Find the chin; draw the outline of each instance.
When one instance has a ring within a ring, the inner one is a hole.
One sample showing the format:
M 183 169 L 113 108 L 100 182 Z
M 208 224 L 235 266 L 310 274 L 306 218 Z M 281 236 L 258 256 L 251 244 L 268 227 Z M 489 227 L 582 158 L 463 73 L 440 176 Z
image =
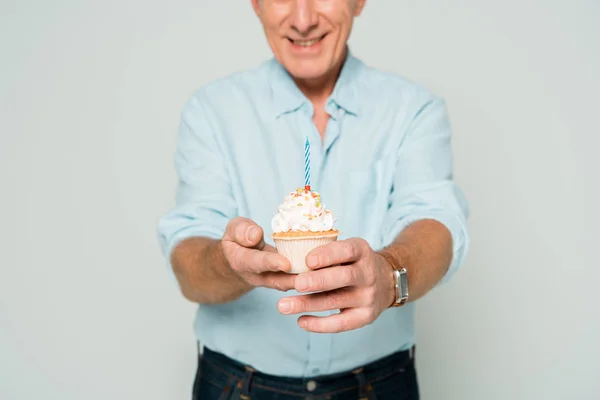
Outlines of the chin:
M 284 67 L 289 71 L 290 75 L 297 79 L 308 80 L 317 80 L 327 76 L 331 69 L 332 69 L 329 63 L 325 63 L 320 60 L 303 60 L 301 61 L 296 61 L 284 64 Z

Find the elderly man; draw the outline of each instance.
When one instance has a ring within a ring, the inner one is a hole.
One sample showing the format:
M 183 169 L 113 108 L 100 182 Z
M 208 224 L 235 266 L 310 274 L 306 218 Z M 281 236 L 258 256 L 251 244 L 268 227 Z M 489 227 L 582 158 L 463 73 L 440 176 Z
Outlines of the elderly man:
M 414 362 L 414 302 L 440 283 L 448 280 L 462 263 L 468 248 L 467 203 L 452 178 L 451 131 L 444 101 L 422 87 L 398 75 L 371 68 L 351 54 L 347 44 L 354 18 L 360 15 L 366 0 L 251 0 L 275 57 L 254 68 L 219 79 L 199 89 L 185 105 L 179 130 L 175 160 L 179 181 L 175 207 L 160 220 L 158 228 L 161 246 L 185 298 L 199 304 L 194 331 L 202 346 L 193 392 L 195 399 L 419 399 L 419 392 Z M 273 248 L 271 221 L 284 196 L 304 184 L 304 145 L 307 137 L 311 144 L 311 184 L 332 211 L 341 234 L 338 240 L 311 251 L 304 260 L 310 271 L 292 275 L 289 260 Z

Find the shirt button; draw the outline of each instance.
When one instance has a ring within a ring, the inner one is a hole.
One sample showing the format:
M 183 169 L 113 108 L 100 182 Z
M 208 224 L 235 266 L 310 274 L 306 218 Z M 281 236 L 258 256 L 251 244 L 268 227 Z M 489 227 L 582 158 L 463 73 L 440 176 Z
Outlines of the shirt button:
M 306 385 L 306 389 L 310 392 L 314 391 L 317 387 L 317 385 L 316 381 L 312 380 L 309 380 Z

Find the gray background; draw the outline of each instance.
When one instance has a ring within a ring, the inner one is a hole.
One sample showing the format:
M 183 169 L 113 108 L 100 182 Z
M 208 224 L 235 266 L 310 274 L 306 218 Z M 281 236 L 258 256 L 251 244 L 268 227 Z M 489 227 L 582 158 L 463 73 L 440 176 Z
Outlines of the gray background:
M 172 157 L 179 111 L 193 90 L 209 80 L 255 65 L 271 55 L 248 0 L 102 0 L 0 0 L 0 399 L 188 399 L 195 368 L 195 346 L 192 331 L 193 305 L 182 299 L 166 271 L 155 237 L 155 222 L 173 203 L 175 180 Z M 598 202 L 600 86 L 600 3 L 594 0 L 453 0 L 370 0 L 350 39 L 354 53 L 372 66 L 398 72 L 424 84 L 447 99 L 453 123 L 456 179 L 470 198 L 472 249 L 465 265 L 452 281 L 418 303 L 418 370 L 424 399 L 591 399 L 599 397 L 600 322 L 596 292 L 600 279 L 597 246 Z

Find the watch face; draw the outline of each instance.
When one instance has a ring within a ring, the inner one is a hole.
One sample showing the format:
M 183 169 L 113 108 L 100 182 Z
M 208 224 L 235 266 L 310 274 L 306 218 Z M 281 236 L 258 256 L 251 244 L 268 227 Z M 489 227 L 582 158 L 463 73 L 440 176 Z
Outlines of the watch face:
M 406 273 L 405 272 L 401 274 L 400 281 L 400 287 L 401 297 L 403 298 L 407 298 L 408 296 L 408 285 Z

